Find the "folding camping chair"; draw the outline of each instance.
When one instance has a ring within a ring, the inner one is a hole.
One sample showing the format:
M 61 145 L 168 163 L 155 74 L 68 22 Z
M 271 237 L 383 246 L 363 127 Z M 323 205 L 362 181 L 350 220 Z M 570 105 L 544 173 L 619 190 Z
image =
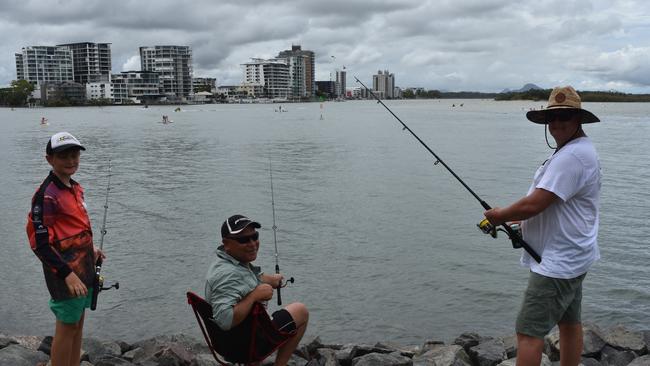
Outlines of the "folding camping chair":
M 187 292 L 187 300 L 193 310 L 206 342 L 214 357 L 221 365 L 226 366 L 232 363 L 241 364 L 255 364 L 263 360 L 286 342 L 292 334 L 278 330 L 272 322 L 263 305 L 259 303 L 255 303 L 251 311 L 243 322 L 227 331 L 222 330 L 213 320 L 212 307 L 203 298 L 192 292 Z M 257 346 L 263 342 L 270 345 L 270 351 L 260 353 Z

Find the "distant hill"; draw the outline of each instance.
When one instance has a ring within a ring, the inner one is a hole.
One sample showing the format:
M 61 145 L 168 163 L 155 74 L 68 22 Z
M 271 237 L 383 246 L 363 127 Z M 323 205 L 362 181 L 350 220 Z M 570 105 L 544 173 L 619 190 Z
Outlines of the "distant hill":
M 526 92 L 530 90 L 542 90 L 542 88 L 536 85 L 531 83 L 526 83 L 522 88 L 515 90 L 508 89 L 504 89 L 501 93 L 519 93 Z

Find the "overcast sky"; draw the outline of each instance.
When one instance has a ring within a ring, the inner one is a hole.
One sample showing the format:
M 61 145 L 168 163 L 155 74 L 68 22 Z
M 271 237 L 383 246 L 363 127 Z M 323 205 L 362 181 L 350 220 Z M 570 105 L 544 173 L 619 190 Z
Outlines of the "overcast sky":
M 355 85 L 353 75 L 369 82 L 375 72 L 386 69 L 395 74 L 397 86 L 457 91 L 468 90 L 491 92 L 519 88 L 528 82 L 546 88 L 570 83 L 580 90 L 613 90 L 636 93 L 650 93 L 650 2 L 643 0 L 618 1 L 558 0 L 418 0 L 155 0 L 111 0 L 0 0 L 0 85 L 6 85 L 16 78 L 15 53 L 27 46 L 81 42 L 112 43 L 112 72 L 140 69 L 138 47 L 158 45 L 189 45 L 193 49 L 194 77 L 216 77 L 219 85 L 238 84 L 242 79 L 241 64 L 253 57 L 272 58 L 295 43 L 316 53 L 316 80 L 329 80 L 332 70 L 345 67 L 348 72 L 348 87 Z

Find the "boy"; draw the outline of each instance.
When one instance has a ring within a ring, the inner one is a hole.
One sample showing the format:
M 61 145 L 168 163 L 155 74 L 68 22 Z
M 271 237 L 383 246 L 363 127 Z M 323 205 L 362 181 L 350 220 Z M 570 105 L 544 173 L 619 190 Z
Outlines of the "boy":
M 79 169 L 80 151 L 85 149 L 74 136 L 66 132 L 59 132 L 50 138 L 46 147 L 46 158 L 52 169 L 33 197 L 26 228 L 31 248 L 42 262 L 46 283 L 51 296 L 49 305 L 56 317 L 56 326 L 51 349 L 51 366 L 79 366 L 80 356 L 85 308 L 90 307 L 94 277 L 94 264 L 97 257 L 103 255 L 93 244 L 91 226 L 84 201 L 83 188 L 70 177 Z

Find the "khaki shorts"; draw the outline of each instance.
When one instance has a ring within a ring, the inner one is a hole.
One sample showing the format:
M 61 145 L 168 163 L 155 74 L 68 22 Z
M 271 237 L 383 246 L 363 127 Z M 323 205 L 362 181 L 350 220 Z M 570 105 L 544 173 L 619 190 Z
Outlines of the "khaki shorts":
M 587 273 L 572 279 L 560 279 L 552 278 L 531 272 L 528 285 L 516 323 L 516 332 L 538 338 L 543 338 L 557 323 L 581 323 L 582 282 Z

